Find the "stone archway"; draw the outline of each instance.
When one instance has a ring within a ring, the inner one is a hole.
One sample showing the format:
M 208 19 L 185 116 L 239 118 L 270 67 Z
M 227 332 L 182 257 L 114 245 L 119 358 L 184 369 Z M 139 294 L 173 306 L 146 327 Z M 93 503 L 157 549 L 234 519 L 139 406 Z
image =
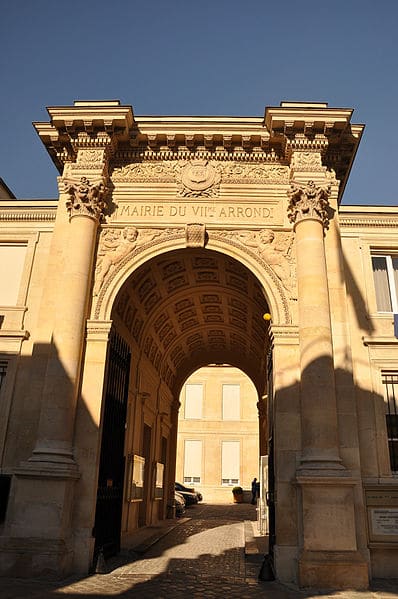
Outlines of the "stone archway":
M 267 108 L 263 117 L 134 117 L 131 107 L 112 102 L 77 102 L 74 106 L 49 108 L 51 123 L 36 123 L 37 130 L 59 170 L 59 200 L 37 317 L 38 327 L 33 333 L 32 372 L 40 373 L 34 401 L 37 429 L 23 461 L 14 469 L 15 481 L 2 547 L 8 552 L 2 569 L 15 572 L 22 547 L 27 571 L 64 573 L 87 572 L 93 548 L 92 527 L 95 504 L 109 337 L 112 327 L 125 336 L 133 352 L 128 408 L 133 426 L 127 427 L 127 459 L 143 449 L 143 426 L 153 428 L 146 435 L 152 481 L 164 454 L 172 464 L 179 385 L 188 373 L 210 359 L 226 359 L 248 373 L 261 393 L 265 388 L 265 354 L 272 346 L 277 512 L 290 518 L 277 518 L 275 561 L 278 578 L 306 586 L 367 586 L 368 550 L 357 445 L 350 454 L 340 442 L 339 434 L 346 404 L 354 411 L 355 399 L 335 384 L 335 368 L 349 343 L 347 314 L 343 314 L 344 280 L 337 212 L 363 126 L 351 124 L 351 109 L 331 109 L 325 104 L 286 104 Z M 159 507 L 149 488 L 142 523 L 159 516 Z M 136 524 L 135 503 L 128 500 L 122 523 L 127 532 Z M 261 316 L 266 310 L 273 314 L 269 344 Z M 334 518 L 323 518 L 325 505 Z
M 269 323 L 262 318 L 270 309 L 260 282 L 250 270 L 236 259 L 217 251 L 200 248 L 183 248 L 157 254 L 134 270 L 124 281 L 116 295 L 110 315 L 113 329 L 127 342 L 131 350 L 130 385 L 125 446 L 126 468 L 126 485 L 128 485 L 133 456 L 144 456 L 147 469 L 142 501 L 136 501 L 126 494 L 123 512 L 122 532 L 126 537 L 138 526 L 153 523 L 167 515 L 167 502 L 174 496 L 174 484 L 178 398 L 183 382 L 196 369 L 209 363 L 229 363 L 243 370 L 255 385 L 260 398 L 266 389 L 267 355 L 270 346 Z M 153 469 L 166 456 L 167 462 L 165 466 L 163 504 L 154 500 Z

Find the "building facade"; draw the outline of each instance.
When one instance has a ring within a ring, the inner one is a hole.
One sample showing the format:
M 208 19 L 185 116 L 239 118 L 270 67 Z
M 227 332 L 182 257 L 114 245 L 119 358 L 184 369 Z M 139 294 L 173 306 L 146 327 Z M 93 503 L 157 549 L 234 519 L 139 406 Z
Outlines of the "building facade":
M 251 498 L 251 483 L 254 477 L 259 478 L 259 433 L 258 394 L 253 384 L 247 376 L 237 368 L 220 364 L 201 368 L 189 377 L 183 387 L 180 397 L 180 406 L 178 424 L 176 471 L 176 480 L 201 492 L 206 502 L 233 502 L 233 496 L 231 491 L 234 486 L 240 486 L 247 491 L 246 497 Z
M 174 489 L 181 386 L 194 371 L 209 364 L 231 364 L 250 377 L 258 396 L 260 454 L 269 456 L 271 554 L 278 579 L 303 586 L 366 588 L 370 577 L 395 577 L 398 557 L 397 404 L 398 357 L 396 268 L 398 252 L 398 219 L 395 208 L 339 206 L 364 127 L 351 122 L 352 110 L 330 108 L 327 104 L 287 103 L 265 109 L 264 117 L 135 117 L 131 107 L 112 102 L 75 102 L 74 106 L 48 108 L 49 121 L 34 126 L 59 172 L 59 199 L 18 201 L 3 186 L 0 207 L 0 404 L 1 500 L 0 571 L 5 574 L 63 576 L 72 572 L 88 572 L 99 549 L 111 554 L 128 545 L 138 528 L 168 517 Z

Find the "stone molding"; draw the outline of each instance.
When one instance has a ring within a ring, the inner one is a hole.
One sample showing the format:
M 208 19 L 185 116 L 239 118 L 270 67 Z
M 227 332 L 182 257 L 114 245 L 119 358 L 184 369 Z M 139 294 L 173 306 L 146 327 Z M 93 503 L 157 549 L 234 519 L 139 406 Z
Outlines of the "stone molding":
M 299 330 L 297 325 L 289 324 L 276 325 L 271 322 L 270 333 L 270 337 L 272 345 L 299 345 Z
M 132 163 L 155 162 L 163 161 L 166 162 L 178 161 L 179 162 L 199 159 L 202 160 L 213 160 L 221 163 L 225 162 L 238 163 L 244 162 L 250 164 L 254 163 L 277 164 L 284 161 L 284 157 L 283 153 L 278 153 L 273 149 L 266 151 L 259 147 L 248 151 L 242 147 L 231 150 L 224 146 L 220 146 L 213 150 L 201 149 L 176 148 L 162 147 L 156 150 L 144 147 L 140 149 L 122 150 L 117 150 L 114 155 L 113 159 L 114 167 L 118 168 L 126 164 Z M 281 165 L 286 168 L 286 164 Z
M 51 222 L 55 221 L 56 215 L 56 208 L 47 210 L 26 209 L 19 211 L 14 211 L 12 212 L 2 208 L 0 212 L 0 221 L 9 222 L 15 222 L 13 221 L 22 222 Z
M 380 218 L 370 217 L 369 219 L 363 218 L 357 218 L 353 217 L 345 216 L 339 213 L 339 223 L 341 227 L 367 227 L 371 228 L 375 227 L 388 228 L 396 228 L 398 225 L 398 218 Z
M 86 325 L 86 337 L 87 341 L 103 341 L 107 342 L 108 341 L 113 322 L 111 321 L 87 320 Z
M 306 185 L 292 180 L 290 188 L 287 193 L 289 198 L 288 213 L 289 220 L 295 225 L 299 222 L 306 219 L 315 219 L 320 221 L 325 229 L 329 223 L 329 213 L 328 215 L 329 203 L 328 199 L 331 191 L 331 185 L 319 186 L 315 185 L 314 181 L 310 180 Z

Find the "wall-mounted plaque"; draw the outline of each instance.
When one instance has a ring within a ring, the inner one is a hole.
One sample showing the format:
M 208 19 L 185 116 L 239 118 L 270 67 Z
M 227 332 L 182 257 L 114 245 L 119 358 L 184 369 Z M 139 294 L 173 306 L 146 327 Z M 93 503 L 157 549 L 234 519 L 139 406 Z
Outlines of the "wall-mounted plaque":
M 145 459 L 144 458 L 135 454 L 132 458 L 131 474 L 129 500 L 132 501 L 143 501 L 144 481 Z
M 164 471 L 164 464 L 160 463 L 161 462 L 156 462 L 155 467 L 155 499 L 163 499 L 163 491 Z
M 395 485 L 370 485 L 366 487 L 365 492 L 368 516 L 369 536 L 371 542 L 393 544 L 398 544 L 398 490 Z

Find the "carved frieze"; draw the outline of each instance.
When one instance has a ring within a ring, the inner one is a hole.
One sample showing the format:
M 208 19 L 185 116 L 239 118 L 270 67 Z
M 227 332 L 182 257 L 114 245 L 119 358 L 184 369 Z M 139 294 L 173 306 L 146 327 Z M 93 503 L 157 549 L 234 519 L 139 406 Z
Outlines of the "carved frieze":
M 292 152 L 291 167 L 296 171 L 322 171 L 326 169 L 322 164 L 322 157 L 320 152 L 308 151 L 303 151 L 299 152 Z
M 104 148 L 86 148 L 84 149 L 79 149 L 76 162 L 79 168 L 83 169 L 100 169 L 104 166 L 106 152 Z
M 112 174 L 113 182 L 130 182 L 141 183 L 150 182 L 177 183 L 180 195 L 187 197 L 191 196 L 196 197 L 203 195 L 216 195 L 219 191 L 219 183 L 255 184 L 262 183 L 288 183 L 289 167 L 277 164 L 253 163 L 234 161 L 224 161 L 196 159 L 191 161 L 179 160 L 168 160 L 153 162 L 137 162 L 115 167 Z
M 106 206 L 106 201 L 107 188 L 105 184 L 105 179 L 102 177 L 95 181 L 89 181 L 87 177 L 81 177 L 79 180 L 59 178 L 59 183 L 60 187 L 68 196 L 66 206 L 71 218 L 78 215 L 88 216 L 99 221 L 103 217 Z
M 286 183 L 288 180 L 289 171 L 288 167 L 277 164 L 257 164 L 228 162 L 222 164 L 222 181 L 226 183 L 256 184 L 267 183 Z
M 113 181 L 118 182 L 175 182 L 175 167 L 178 161 L 173 161 L 169 162 L 165 161 L 163 162 L 147 162 L 133 163 L 114 168 L 112 175 Z
M 325 228 L 328 228 L 329 218 L 329 196 L 331 191 L 331 187 L 329 183 L 324 186 L 319 186 L 315 185 L 314 181 L 310 181 L 306 184 L 304 184 L 292 181 L 289 191 L 287 193 L 289 198 L 288 213 L 288 217 L 291 222 L 295 223 L 308 218 L 320 220 Z

